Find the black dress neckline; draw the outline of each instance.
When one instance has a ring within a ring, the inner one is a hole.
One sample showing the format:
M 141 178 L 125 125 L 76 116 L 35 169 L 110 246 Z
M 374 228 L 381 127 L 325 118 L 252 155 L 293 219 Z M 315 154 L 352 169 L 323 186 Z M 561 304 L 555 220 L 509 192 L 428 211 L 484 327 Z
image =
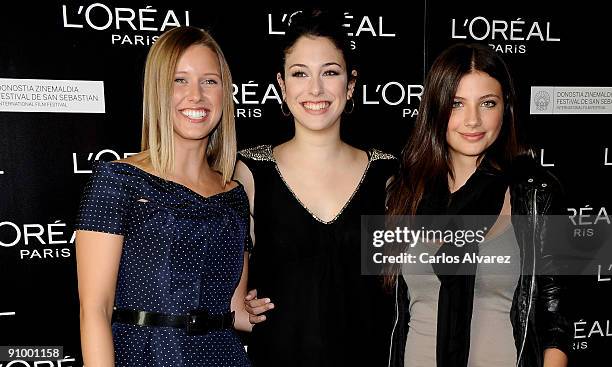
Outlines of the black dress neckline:
M 363 172 L 359 181 L 349 197 L 337 214 L 331 219 L 327 221 L 322 219 L 309 209 L 293 190 L 289 184 L 288 184 L 278 166 L 278 164 L 273 154 L 274 147 L 270 145 L 268 146 L 270 158 L 280 179 L 285 187 L 298 204 L 314 219 L 318 222 L 325 225 L 330 225 L 336 222 L 350 205 L 353 201 L 353 198 L 357 195 L 361 188 L 362 184 L 366 177 L 370 168 L 372 160 L 372 154 L 371 150 L 366 151 L 368 162 Z

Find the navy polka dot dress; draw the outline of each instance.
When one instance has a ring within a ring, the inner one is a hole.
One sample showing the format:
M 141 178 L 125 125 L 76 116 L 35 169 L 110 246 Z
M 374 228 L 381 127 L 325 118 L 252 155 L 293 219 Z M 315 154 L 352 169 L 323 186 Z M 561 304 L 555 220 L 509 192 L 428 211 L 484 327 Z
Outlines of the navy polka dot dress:
M 95 163 L 93 173 L 85 189 L 76 225 L 77 229 L 124 235 L 124 240 L 116 288 L 116 308 L 139 310 L 179 315 L 194 310 L 206 309 L 212 316 L 229 312 L 231 298 L 241 276 L 244 251 L 250 251 L 252 246 L 249 233 L 249 208 L 247 196 L 242 186 L 206 198 L 180 184 L 162 179 L 127 163 L 99 161 Z M 204 335 L 187 335 L 183 329 L 167 327 L 151 327 L 114 323 L 112 327 L 116 366 L 202 366 L 221 367 L 250 365 L 241 342 L 233 330 L 227 329 L 212 331 Z

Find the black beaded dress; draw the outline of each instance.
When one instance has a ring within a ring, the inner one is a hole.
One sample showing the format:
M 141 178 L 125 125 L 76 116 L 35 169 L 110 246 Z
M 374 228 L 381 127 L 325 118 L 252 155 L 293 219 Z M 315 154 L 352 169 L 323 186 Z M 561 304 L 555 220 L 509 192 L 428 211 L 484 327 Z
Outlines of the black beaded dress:
M 249 289 L 257 288 L 259 298 L 269 297 L 275 305 L 275 309 L 268 311 L 264 322 L 254 326 L 247 350 L 254 366 L 318 366 L 386 366 L 393 320 L 393 298 L 383 290 L 381 277 L 361 275 L 360 215 L 384 213 L 386 182 L 397 167 L 397 160 L 392 156 L 373 149 L 368 152 L 369 162 L 361 180 L 350 198 L 336 217 L 327 222 L 318 218 L 303 205 L 284 180 L 272 153 L 272 146 L 266 145 L 239 151 L 239 157 L 253 173 L 255 192 L 253 213 L 256 244 L 251 256 L 249 271 Z

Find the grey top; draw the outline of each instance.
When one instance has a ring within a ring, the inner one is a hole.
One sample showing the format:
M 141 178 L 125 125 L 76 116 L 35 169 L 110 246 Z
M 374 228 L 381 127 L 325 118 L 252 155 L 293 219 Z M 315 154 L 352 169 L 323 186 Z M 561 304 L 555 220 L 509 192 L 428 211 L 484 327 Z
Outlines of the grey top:
M 475 283 L 474 306 L 472 315 L 470 349 L 468 367 L 488 366 L 507 367 L 516 366 L 516 351 L 510 319 L 510 310 L 513 296 L 519 277 L 520 270 L 518 245 L 514 233 L 513 227 L 509 226 L 500 234 L 492 239 L 483 241 L 479 246 L 479 255 L 510 256 L 510 264 L 488 263 L 478 263 Z M 436 367 L 437 309 L 440 283 L 430 264 L 410 264 L 410 272 L 405 265 L 401 271 L 408 287 L 410 317 L 408 334 L 405 349 L 404 367 Z M 416 272 L 414 266 L 423 267 Z
M 479 255 L 510 256 L 510 263 L 495 263 L 491 264 L 483 263 L 478 264 L 475 282 L 473 308 L 471 324 L 470 349 L 468 367 L 512 366 L 516 365 L 517 352 L 513 335 L 513 330 L 509 315 L 515 290 L 520 274 L 520 255 L 517 241 L 511 224 L 504 232 L 489 241 L 485 241 L 479 245 Z

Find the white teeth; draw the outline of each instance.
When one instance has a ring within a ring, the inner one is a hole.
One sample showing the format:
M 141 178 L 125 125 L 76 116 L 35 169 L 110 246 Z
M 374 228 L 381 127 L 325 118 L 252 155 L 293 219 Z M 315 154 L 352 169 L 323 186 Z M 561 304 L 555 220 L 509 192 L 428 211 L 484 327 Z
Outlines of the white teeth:
M 182 114 L 192 119 L 199 119 L 203 118 L 207 115 L 207 111 L 205 110 L 197 110 L 187 109 L 181 111 Z
M 316 103 L 308 102 L 303 103 L 304 108 L 310 110 L 314 110 L 316 111 L 324 109 L 330 106 L 330 102 L 324 101 L 325 102 L 320 102 Z

